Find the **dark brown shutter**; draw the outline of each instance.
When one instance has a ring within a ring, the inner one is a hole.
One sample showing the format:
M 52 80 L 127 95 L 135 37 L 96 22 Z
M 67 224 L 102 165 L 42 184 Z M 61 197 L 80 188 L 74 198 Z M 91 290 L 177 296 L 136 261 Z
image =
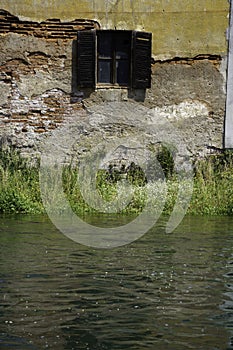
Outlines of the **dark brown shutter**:
M 133 88 L 144 89 L 151 87 L 151 43 L 152 35 L 151 33 L 143 32 L 133 31 L 132 36 L 133 34 L 132 43 L 132 80 L 131 78 Z
M 96 75 L 95 71 L 96 61 L 96 30 L 84 30 L 78 31 L 77 38 L 77 49 L 78 65 L 77 69 L 78 77 L 78 86 L 83 87 L 95 87 L 96 81 Z

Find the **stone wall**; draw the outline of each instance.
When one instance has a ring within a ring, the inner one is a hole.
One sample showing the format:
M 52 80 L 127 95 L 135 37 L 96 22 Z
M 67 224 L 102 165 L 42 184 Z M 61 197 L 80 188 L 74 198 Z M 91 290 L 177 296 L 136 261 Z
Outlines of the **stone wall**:
M 0 33 L 0 64 L 0 131 L 3 141 L 7 139 L 10 144 L 16 146 L 26 153 L 30 147 L 37 151 L 44 133 L 54 130 L 71 116 L 77 110 L 83 109 L 81 103 L 73 103 L 80 99 L 73 91 L 72 82 L 74 54 L 73 44 L 77 34 L 77 30 L 85 28 L 98 28 L 98 24 L 94 21 L 82 20 L 76 20 L 64 23 L 54 19 L 39 23 L 28 21 L 21 21 L 16 17 L 3 10 L 0 13 L 1 18 Z
M 90 139 L 97 143 L 103 137 L 114 137 L 116 133 L 123 134 L 127 128 L 127 137 L 136 132 L 143 132 L 140 128 L 139 118 L 141 114 L 153 109 L 155 116 L 149 119 L 155 128 L 160 119 L 167 120 L 178 130 L 182 133 L 191 155 L 203 155 L 210 151 L 222 148 L 225 102 L 225 57 L 218 52 L 223 49 L 213 50 L 212 54 L 201 52 L 191 57 L 187 57 L 185 51 L 181 56 L 162 60 L 154 58 L 152 62 L 152 88 L 146 91 L 145 97 L 142 91 L 129 91 L 125 89 L 119 89 L 91 91 L 78 91 L 76 84 L 76 31 L 81 28 L 99 28 L 100 24 L 95 20 L 80 19 L 68 21 L 63 21 L 59 19 L 51 19 L 40 22 L 20 19 L 6 11 L 1 9 L 0 16 L 0 129 L 1 140 L 20 149 L 23 154 L 39 154 L 45 140 L 59 128 L 72 137 L 72 132 L 69 128 L 70 123 L 74 122 L 84 130 L 80 139 L 79 147 L 81 154 L 91 147 Z M 110 113 L 110 101 L 116 109 Z M 102 106 L 103 101 L 107 103 L 106 111 Z M 128 114 L 127 119 L 125 113 L 119 112 L 123 108 Z M 121 102 L 120 107 L 116 107 L 115 102 Z M 93 109 L 96 115 L 93 119 Z M 140 106 L 147 109 L 140 110 Z M 98 110 L 102 117 L 98 116 Z M 116 116 L 114 121 L 114 112 Z

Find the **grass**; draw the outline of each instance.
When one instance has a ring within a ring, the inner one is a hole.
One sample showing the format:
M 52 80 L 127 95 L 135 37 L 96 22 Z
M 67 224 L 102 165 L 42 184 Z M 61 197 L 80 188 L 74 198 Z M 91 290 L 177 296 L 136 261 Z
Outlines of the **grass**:
M 208 158 L 198 161 L 195 167 L 194 189 L 192 199 L 189 210 L 189 214 L 214 215 L 233 215 L 233 153 L 228 151 L 217 156 L 209 156 Z
M 194 215 L 233 215 L 233 153 L 226 152 L 219 155 L 211 156 L 197 161 L 194 166 L 195 173 L 194 177 L 192 198 L 187 213 Z M 28 164 L 28 161 L 20 156 L 18 152 L 13 150 L 0 150 L 0 213 L 45 213 L 40 193 L 39 176 L 39 168 L 38 164 L 33 166 Z M 147 183 L 142 171 L 134 164 L 128 171 L 124 171 L 124 177 L 132 186 L 134 194 L 128 204 L 121 212 L 124 214 L 140 213 L 144 207 L 147 200 L 147 192 L 158 196 L 158 183 Z M 79 187 L 78 174 L 78 169 L 68 166 L 63 168 L 63 187 L 67 198 L 73 210 L 77 213 L 95 213 L 96 211 L 87 204 L 83 198 Z M 117 181 L 122 178 L 121 172 L 112 171 L 99 170 L 96 180 L 97 192 L 103 200 L 107 209 L 110 205 L 111 201 L 115 199 L 118 192 Z M 177 197 L 179 182 L 172 169 L 173 165 L 164 162 L 164 167 L 166 176 L 167 194 L 163 213 L 169 215 L 172 211 Z M 124 193 L 124 187 L 121 192 Z
M 8 151 L 0 150 L 0 212 L 5 213 L 42 213 L 44 210 L 40 196 L 38 166 L 29 166 L 27 161 L 21 157 L 17 151 Z

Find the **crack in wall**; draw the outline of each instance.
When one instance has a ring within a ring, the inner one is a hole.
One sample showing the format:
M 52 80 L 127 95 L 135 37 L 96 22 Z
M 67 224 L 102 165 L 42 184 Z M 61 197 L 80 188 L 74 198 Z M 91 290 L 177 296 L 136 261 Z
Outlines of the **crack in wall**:
M 199 54 L 199 55 L 192 57 L 176 57 L 178 56 L 169 59 L 161 60 L 156 60 L 152 58 L 152 64 L 154 64 L 158 63 L 162 65 L 165 64 L 192 64 L 198 61 L 202 61 L 206 60 L 209 61 L 215 65 L 220 66 L 222 60 L 222 56 L 218 55 L 204 54 Z

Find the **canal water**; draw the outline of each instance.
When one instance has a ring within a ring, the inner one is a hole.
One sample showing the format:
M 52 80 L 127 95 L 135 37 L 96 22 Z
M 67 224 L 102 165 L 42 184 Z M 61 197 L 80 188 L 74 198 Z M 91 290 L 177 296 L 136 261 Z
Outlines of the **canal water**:
M 57 230 L 45 216 L 1 216 L 0 221 L 1 248 L 0 271 L 1 300 L 0 319 L 0 349 L 11 349 L 102 350 L 122 350 L 126 349 L 139 350 L 178 350 L 189 349 L 202 350 L 233 349 L 233 217 L 186 217 L 173 234 L 165 234 L 165 219 L 161 220 L 158 224 L 140 239 L 128 245 L 112 249 L 96 249 L 86 247 L 72 241 Z M 115 224 L 121 224 L 122 218 L 118 217 L 113 220 Z

